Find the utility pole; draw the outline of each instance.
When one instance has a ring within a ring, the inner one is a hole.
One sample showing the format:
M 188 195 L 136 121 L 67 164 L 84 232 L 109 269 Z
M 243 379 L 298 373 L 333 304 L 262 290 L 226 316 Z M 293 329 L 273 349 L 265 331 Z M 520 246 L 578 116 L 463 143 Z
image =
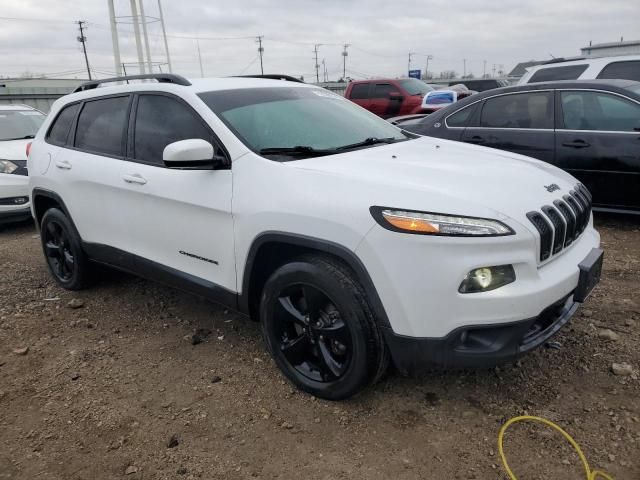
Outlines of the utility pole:
M 142 46 L 141 44 L 140 29 L 138 12 L 136 2 L 136 0 L 130 0 L 134 30 L 135 41 L 137 53 L 139 69 L 139 73 L 144 74 L 146 73 L 145 68 L 145 64 L 143 58 Z
M 327 72 L 326 65 L 324 57 L 322 60 L 323 74 L 323 81 L 326 82 L 327 82 Z
M 159 15 L 164 41 L 165 50 L 167 59 L 167 64 L 169 73 L 172 73 L 172 69 L 169 50 L 168 43 L 167 39 L 163 13 L 161 2 L 161 0 L 158 0 Z
M 109 13 L 111 30 L 112 41 L 112 45 L 114 57 L 115 70 L 118 77 L 122 75 L 121 64 L 118 35 L 115 15 L 114 2 L 113 0 L 108 0 Z
M 346 78 L 346 59 L 348 55 L 348 54 L 347 50 L 350 45 L 351 44 L 345 44 L 343 45 L 344 49 L 342 53 L 343 59 L 343 77 L 342 75 L 343 82 Z
M 466 59 L 467 58 L 463 59 L 463 78 L 467 77 L 466 76 Z
M 260 62 L 261 74 L 264 75 L 263 62 L 263 55 L 264 49 L 262 46 L 262 42 L 263 36 L 257 36 L 257 41 L 259 44 L 258 53 L 259 51 Z
M 487 77 L 486 76 L 486 66 L 487 62 L 485 59 L 483 62 L 483 78 Z
M 495 78 L 496 66 L 496 64 L 493 64 L 492 71 L 493 73 L 492 78 Z
M 143 35 L 148 66 L 149 73 L 153 73 L 152 61 L 148 36 L 147 27 L 147 20 L 144 9 L 144 0 L 139 0 L 140 10 L 140 22 L 142 25 Z
M 408 55 L 408 68 L 407 75 L 411 69 L 411 60 L 413 55 L 415 55 L 415 53 L 413 52 L 409 52 Z
M 320 66 L 318 62 L 318 48 L 323 44 L 315 44 L 314 46 L 315 62 L 315 66 L 317 83 L 319 83 L 319 66 Z
M 88 77 L 89 80 L 93 80 L 92 79 L 86 48 L 86 37 L 84 36 L 84 32 L 83 28 L 86 21 L 78 21 L 79 28 L 80 32 L 80 36 L 77 37 L 77 40 L 82 43 L 82 46 L 86 65 Z
M 199 40 L 196 36 L 197 48 L 197 50 L 199 62 L 200 72 L 201 78 L 204 78 L 203 67 L 201 53 L 199 42 Z
M 431 55 L 427 55 L 426 58 L 426 62 L 425 73 L 424 78 L 427 79 L 428 77 L 428 73 L 429 61 L 433 59 L 433 56 Z

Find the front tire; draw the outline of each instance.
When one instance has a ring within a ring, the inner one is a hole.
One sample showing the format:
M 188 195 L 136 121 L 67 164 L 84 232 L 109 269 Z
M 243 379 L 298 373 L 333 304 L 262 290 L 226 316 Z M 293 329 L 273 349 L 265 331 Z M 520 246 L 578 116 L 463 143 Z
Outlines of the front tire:
M 80 239 L 72 223 L 62 211 L 56 208 L 50 208 L 44 215 L 41 222 L 41 241 L 44 253 L 50 272 L 58 284 L 67 290 L 79 290 L 84 288 L 89 284 L 90 263 L 81 247 Z
M 386 370 L 389 360 L 388 353 L 363 289 L 349 269 L 331 258 L 319 255 L 308 255 L 285 265 L 276 270 L 266 282 L 260 302 L 260 316 L 264 338 L 268 348 L 276 363 L 288 379 L 302 390 L 319 397 L 331 400 L 340 400 L 350 397 L 376 381 Z

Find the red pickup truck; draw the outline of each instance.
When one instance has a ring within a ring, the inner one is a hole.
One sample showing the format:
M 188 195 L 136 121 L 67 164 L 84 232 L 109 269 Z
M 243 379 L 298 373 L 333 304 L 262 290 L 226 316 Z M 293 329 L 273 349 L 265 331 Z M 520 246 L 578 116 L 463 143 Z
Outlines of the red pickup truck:
M 412 78 L 402 79 L 383 79 L 356 81 L 352 81 L 348 86 L 345 93 L 345 97 L 382 118 L 386 118 L 417 113 L 423 113 L 421 106 L 424 95 L 433 89 L 422 81 Z

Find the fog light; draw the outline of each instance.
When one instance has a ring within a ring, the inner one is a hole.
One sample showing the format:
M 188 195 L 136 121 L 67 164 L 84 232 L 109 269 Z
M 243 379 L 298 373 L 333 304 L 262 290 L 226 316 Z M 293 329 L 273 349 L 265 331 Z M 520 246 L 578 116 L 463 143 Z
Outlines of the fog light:
M 459 290 L 460 293 L 467 293 L 482 292 L 496 289 L 515 281 L 515 272 L 512 265 L 503 265 L 499 266 L 481 267 L 470 271 L 460 285 Z
M 15 197 L 13 200 L 16 205 L 22 205 L 28 202 L 28 197 Z

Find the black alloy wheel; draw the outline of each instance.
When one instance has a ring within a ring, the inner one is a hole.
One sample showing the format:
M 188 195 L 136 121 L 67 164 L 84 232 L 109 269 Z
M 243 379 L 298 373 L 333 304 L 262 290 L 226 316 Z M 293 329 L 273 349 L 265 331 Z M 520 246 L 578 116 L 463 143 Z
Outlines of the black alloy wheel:
M 45 230 L 42 233 L 46 259 L 54 275 L 62 282 L 69 282 L 72 278 L 76 267 L 75 258 L 72 251 L 69 237 L 63 226 L 57 220 L 52 220 L 47 223 Z
M 275 312 L 274 325 L 275 333 L 279 339 L 278 347 L 292 367 L 302 375 L 317 382 L 332 382 L 342 377 L 349 366 L 352 353 L 351 337 L 339 311 L 326 293 L 311 285 L 297 284 L 285 288 L 279 297 Z
M 51 208 L 45 212 L 41 221 L 40 234 L 43 251 L 49 268 L 56 282 L 64 288 L 70 290 L 80 290 L 90 282 L 91 266 L 81 246 L 81 241 L 73 224 L 63 211 L 57 208 Z
M 338 260 L 323 254 L 307 254 L 281 266 L 273 272 L 266 282 L 261 295 L 259 310 L 264 340 L 275 362 L 285 376 L 300 389 L 319 397 L 330 400 L 340 400 L 353 396 L 369 385 L 376 382 L 386 371 L 389 361 L 389 354 L 372 309 L 369 304 L 366 293 L 351 270 Z

